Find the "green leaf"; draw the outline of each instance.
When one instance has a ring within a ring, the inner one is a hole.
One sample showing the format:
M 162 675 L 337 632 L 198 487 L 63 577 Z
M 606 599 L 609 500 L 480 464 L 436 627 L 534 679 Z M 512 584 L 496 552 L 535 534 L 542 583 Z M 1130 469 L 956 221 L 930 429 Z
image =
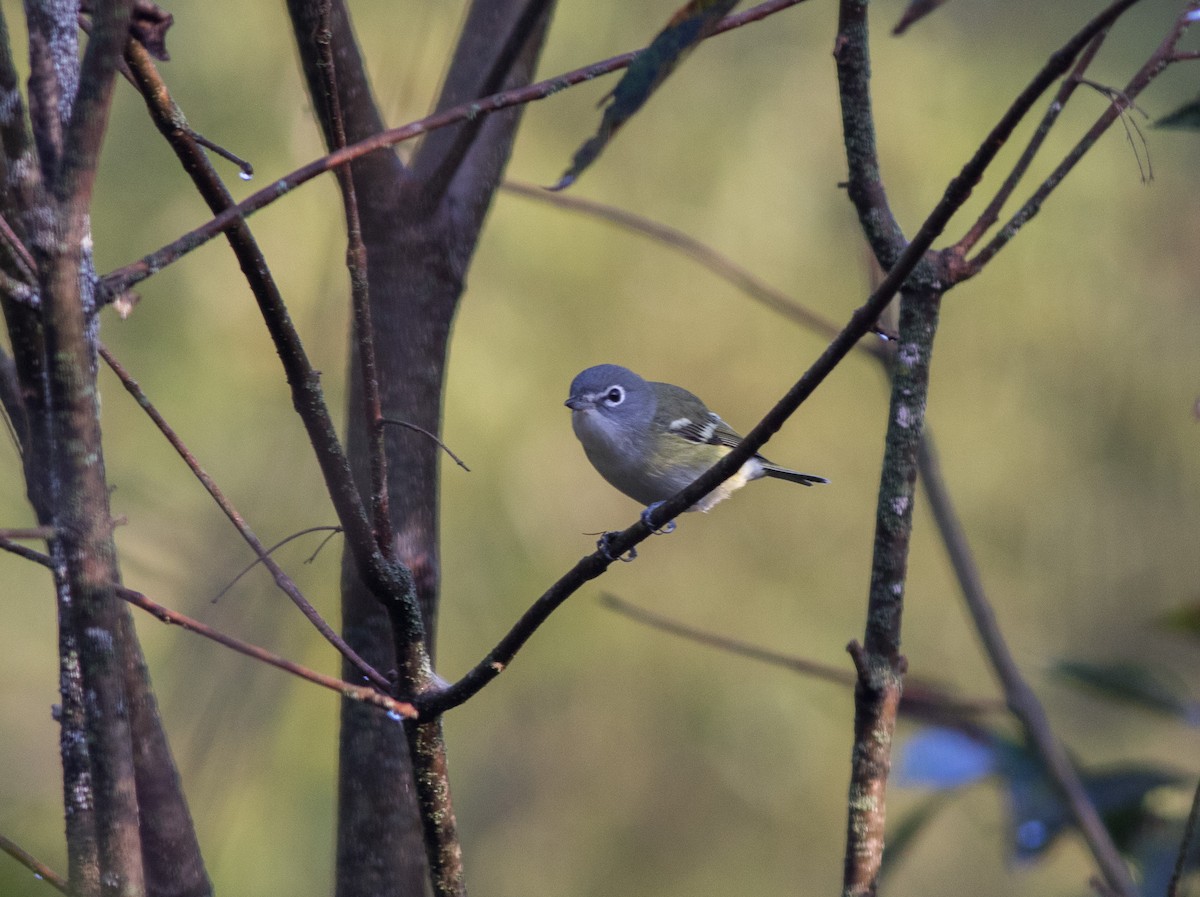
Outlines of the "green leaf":
M 601 153 L 609 141 L 626 121 L 635 114 L 696 44 L 710 34 L 721 19 L 736 6 L 739 0 L 692 0 L 673 16 L 667 25 L 633 61 L 612 92 L 601 101 L 612 100 L 605 109 L 597 133 L 583 144 L 576 153 L 570 167 L 550 190 L 562 190 L 574 183 L 578 177 Z
M 1055 672 L 1059 675 L 1115 700 L 1131 703 L 1146 709 L 1179 718 L 1192 725 L 1200 723 L 1200 704 L 1189 695 L 1181 683 L 1168 683 L 1148 669 L 1139 665 L 1123 663 L 1100 664 L 1072 661 L 1062 661 L 1056 665 Z
M 1200 96 L 1171 113 L 1159 119 L 1154 123 L 1154 127 L 1161 128 L 1196 130 L 1200 129 Z

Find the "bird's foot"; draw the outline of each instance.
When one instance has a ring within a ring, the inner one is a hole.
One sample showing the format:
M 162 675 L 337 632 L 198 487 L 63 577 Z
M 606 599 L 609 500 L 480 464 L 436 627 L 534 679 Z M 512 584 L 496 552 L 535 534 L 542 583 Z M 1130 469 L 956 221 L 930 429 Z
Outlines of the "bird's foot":
M 626 554 L 614 554 L 611 549 L 611 543 L 614 538 L 621 534 L 617 531 L 603 532 L 597 543 L 597 548 L 602 555 L 610 561 L 632 562 L 637 556 L 636 548 L 630 548 Z
M 649 516 L 666 502 L 658 501 L 645 508 L 641 514 L 641 519 L 646 525 L 651 527 L 654 534 L 669 534 L 675 530 L 676 524 L 674 520 L 668 521 L 659 528 L 654 528 Z

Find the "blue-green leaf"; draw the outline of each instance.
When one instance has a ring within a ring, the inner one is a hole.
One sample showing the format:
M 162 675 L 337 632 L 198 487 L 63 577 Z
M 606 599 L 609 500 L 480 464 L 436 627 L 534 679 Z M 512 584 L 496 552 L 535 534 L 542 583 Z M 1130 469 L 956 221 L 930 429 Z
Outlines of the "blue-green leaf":
M 609 141 L 626 121 L 634 115 L 695 45 L 710 34 L 722 18 L 736 6 L 739 0 L 692 0 L 675 14 L 667 25 L 644 50 L 637 55 L 612 92 L 604 99 L 612 101 L 606 106 L 598 132 L 578 149 L 569 168 L 552 190 L 561 190 L 571 185 L 586 168 L 597 158 Z

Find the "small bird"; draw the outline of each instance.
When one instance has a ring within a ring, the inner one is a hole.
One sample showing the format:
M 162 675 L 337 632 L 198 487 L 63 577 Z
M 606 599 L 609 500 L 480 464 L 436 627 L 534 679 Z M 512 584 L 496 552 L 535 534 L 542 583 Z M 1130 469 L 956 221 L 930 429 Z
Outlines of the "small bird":
M 587 368 L 574 378 L 565 406 L 572 410 L 572 427 L 593 467 L 612 485 L 631 498 L 651 508 L 685 488 L 742 441 L 740 436 L 691 392 L 672 384 L 650 381 L 619 365 L 603 364 Z M 687 510 L 707 511 L 751 480 L 769 476 L 804 485 L 829 482 L 824 478 L 776 466 L 760 455 L 754 455 L 730 478 Z

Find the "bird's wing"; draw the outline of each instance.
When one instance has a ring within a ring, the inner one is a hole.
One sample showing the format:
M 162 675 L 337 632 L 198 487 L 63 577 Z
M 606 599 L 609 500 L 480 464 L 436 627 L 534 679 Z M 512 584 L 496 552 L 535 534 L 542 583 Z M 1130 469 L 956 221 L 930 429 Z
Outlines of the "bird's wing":
M 741 441 L 741 437 L 715 413 L 705 411 L 703 415 L 696 415 L 692 417 L 682 417 L 668 422 L 667 429 L 684 439 L 697 444 L 721 445 L 733 448 Z

